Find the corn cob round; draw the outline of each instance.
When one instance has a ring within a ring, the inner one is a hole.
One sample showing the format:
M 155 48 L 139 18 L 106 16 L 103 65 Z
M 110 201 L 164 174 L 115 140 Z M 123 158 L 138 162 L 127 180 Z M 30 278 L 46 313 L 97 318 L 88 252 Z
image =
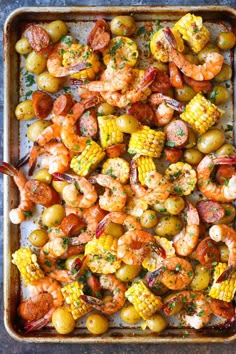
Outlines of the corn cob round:
M 219 277 L 228 267 L 229 266 L 225 263 L 221 263 L 221 262 L 215 266 L 213 278 L 214 280 L 211 288 L 209 292 L 209 296 L 216 299 L 222 300 L 227 302 L 231 302 L 233 300 L 236 289 L 236 273 L 235 271 L 231 274 L 229 279 L 226 280 L 219 283 L 216 282 Z
M 123 142 L 123 133 L 119 130 L 117 125 L 116 122 L 116 116 L 111 115 L 108 115 L 104 116 L 99 116 L 98 119 L 99 131 L 101 146 L 104 148 L 106 148 L 113 145 L 118 144 Z

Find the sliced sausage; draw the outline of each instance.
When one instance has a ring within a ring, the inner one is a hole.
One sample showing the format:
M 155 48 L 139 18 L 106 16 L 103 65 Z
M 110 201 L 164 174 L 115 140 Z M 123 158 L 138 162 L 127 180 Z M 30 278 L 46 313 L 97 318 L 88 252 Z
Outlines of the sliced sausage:
M 96 114 L 94 110 L 92 109 L 87 111 L 80 117 L 80 118 L 78 121 L 77 126 L 79 130 L 79 134 L 82 136 L 89 136 L 93 138 L 95 138 L 97 134 L 98 130 L 98 124 Z
M 66 236 L 69 236 L 78 235 L 78 234 L 86 225 L 86 224 L 78 215 L 74 214 L 68 214 L 63 220 L 60 225 L 61 230 L 63 231 Z
M 205 91 L 206 92 L 211 92 L 213 87 L 212 83 L 208 80 L 198 81 L 184 75 L 183 74 L 183 79 L 186 84 L 192 87 L 195 92 Z
M 41 293 L 33 297 L 32 297 L 28 300 L 21 302 L 18 308 L 18 313 L 20 317 L 28 321 L 32 321 L 37 320 L 41 318 L 49 312 L 49 311 L 53 306 L 53 299 L 52 294 L 44 292 L 46 293 Z
M 61 94 L 55 101 L 53 105 L 53 113 L 58 116 L 60 115 L 65 116 L 68 114 L 72 107 L 74 103 L 74 100 L 72 96 L 67 94 Z
M 207 200 L 203 200 L 197 203 L 197 208 L 200 218 L 204 221 L 208 223 L 213 223 L 217 222 L 222 218 L 224 217 L 225 213 L 224 209 L 220 203 L 215 201 Z
M 90 289 L 91 296 L 93 296 L 99 298 L 101 297 L 101 288 L 99 280 L 92 274 L 91 275 L 87 277 L 86 281 L 88 286 Z
M 108 45 L 111 37 L 110 32 L 110 28 L 106 21 L 102 19 L 100 19 L 96 21 L 95 25 L 90 33 L 87 38 L 87 44 L 88 44 L 94 49 L 92 50 L 103 52 L 103 51 Z
M 47 207 L 51 206 L 51 205 L 60 203 L 61 200 L 59 194 L 52 188 L 43 182 L 35 180 L 31 179 L 33 180 L 28 180 L 25 185 L 25 190 L 30 200 L 37 204 Z
M 164 93 L 171 87 L 170 79 L 167 73 L 164 71 L 156 69 L 156 74 L 154 82 L 152 83 L 150 87 L 153 92 L 157 92 Z
M 227 185 L 229 181 L 230 178 L 234 175 L 235 175 L 235 170 L 234 166 L 230 165 L 219 165 L 217 169 L 216 176 L 215 176 L 218 183 L 222 185 Z
M 200 242 L 197 247 L 195 253 L 197 260 L 205 267 L 209 269 L 213 268 L 215 263 L 220 261 L 220 252 L 216 246 L 216 245 L 213 240 L 209 237 L 207 237 Z
M 53 103 L 53 99 L 50 95 L 45 92 L 38 90 L 33 93 L 32 98 L 33 109 L 36 117 L 40 119 L 43 119 L 47 117 L 50 113 L 52 109 Z
M 164 147 L 164 155 L 166 160 L 172 163 L 174 163 L 178 162 L 181 158 L 183 154 L 183 151 L 180 149 L 174 148 L 170 148 L 166 147 L 165 149 Z
M 135 117 L 143 124 L 150 126 L 154 126 L 155 124 L 156 119 L 155 118 L 155 113 L 151 107 L 151 106 L 146 103 L 140 102 L 136 102 L 127 108 L 127 113 L 134 116 Z
M 180 71 L 174 62 L 169 62 L 169 66 L 170 82 L 171 86 L 177 88 L 183 88 L 183 81 L 182 76 Z
M 106 148 L 106 153 L 109 158 L 118 157 L 125 153 L 126 151 L 126 144 L 115 144 L 117 145 L 113 145 Z
M 49 46 L 50 42 L 50 38 L 47 32 L 43 28 L 38 25 L 35 25 L 31 26 L 27 29 L 25 34 L 31 46 L 35 51 L 39 53 L 41 52 Z
M 182 147 L 187 144 L 188 140 L 188 137 L 189 133 L 187 125 L 183 121 L 178 119 L 179 120 L 174 120 L 169 123 L 166 129 L 166 133 L 168 145 L 169 144 L 171 143 L 173 146 L 170 147 L 178 147 L 178 148 Z

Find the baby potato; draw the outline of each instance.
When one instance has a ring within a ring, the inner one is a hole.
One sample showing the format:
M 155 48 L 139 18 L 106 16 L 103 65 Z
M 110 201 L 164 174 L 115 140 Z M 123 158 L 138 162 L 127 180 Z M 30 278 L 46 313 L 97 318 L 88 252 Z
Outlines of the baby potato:
M 58 333 L 63 334 L 68 334 L 72 332 L 74 330 L 75 326 L 75 321 L 71 313 L 66 310 L 66 309 L 62 307 L 58 307 L 53 313 L 52 318 L 52 323 Z
M 141 265 L 134 265 L 122 264 L 120 268 L 116 271 L 116 276 L 120 281 L 127 282 L 132 281 L 140 272 L 142 268 Z
M 151 228 L 155 226 L 157 224 L 158 220 L 156 213 L 154 210 L 146 210 L 141 216 L 140 220 L 142 227 L 147 228 Z
M 141 317 L 138 313 L 135 308 L 131 303 L 130 305 L 123 307 L 120 312 L 120 317 L 122 320 L 123 321 L 129 324 L 134 324 L 138 323 L 141 318 Z
M 51 183 L 52 179 L 52 175 L 50 174 L 49 173 L 47 169 L 43 168 L 44 169 L 41 169 L 34 174 L 34 179 L 38 180 L 39 181 L 43 182 L 49 185 Z
M 164 330 L 167 326 L 168 324 L 166 319 L 159 314 L 154 314 L 146 320 L 146 324 L 150 330 L 154 332 L 159 333 Z
M 124 234 L 125 233 L 123 225 L 111 222 L 107 225 L 107 226 L 104 231 L 106 234 L 111 235 L 114 237 L 118 238 Z
M 26 37 L 22 37 L 22 38 L 18 40 L 15 46 L 15 48 L 16 52 L 20 54 L 21 55 L 29 54 L 32 50 L 32 47 L 31 47 L 29 42 L 27 38 Z
M 137 28 L 134 18 L 131 16 L 115 16 L 112 20 L 110 24 L 110 26 L 112 34 L 116 35 L 117 36 L 130 36 L 134 34 L 136 32 Z
M 216 43 L 219 48 L 224 51 L 225 50 L 229 50 L 233 48 L 235 46 L 236 42 L 236 37 L 234 33 L 230 31 L 228 32 L 223 32 L 219 33 L 216 39 Z
M 63 78 L 57 78 L 52 75 L 47 71 L 45 71 L 40 74 L 40 75 L 37 76 L 36 80 L 38 87 L 42 90 L 46 91 L 50 93 L 54 93 L 60 90 L 62 87 L 65 81 L 65 79 Z
M 158 202 L 153 205 L 153 209 L 157 212 L 163 214 L 168 214 L 168 213 L 164 204 L 164 201 L 163 203 L 159 202 Z
M 98 106 L 98 111 L 99 115 L 112 115 L 114 112 L 114 107 L 109 104 L 110 103 L 104 102 L 102 103 Z
M 215 151 L 216 156 L 229 156 L 234 155 L 235 157 L 236 153 L 236 149 L 234 145 L 227 143 L 225 144 L 223 144 L 220 148 L 216 150 L 216 153 Z
M 59 204 L 55 204 L 45 209 L 42 214 L 42 223 L 47 227 L 54 227 L 60 225 L 60 224 L 65 216 L 65 210 L 63 206 Z
M 214 77 L 214 81 L 219 82 L 223 82 L 231 79 L 232 75 L 232 70 L 231 66 L 225 63 L 224 62 L 220 72 Z
M 223 203 L 221 204 L 224 209 L 225 213 L 225 215 L 217 222 L 214 224 L 230 224 L 234 220 L 236 215 L 236 211 L 234 205 L 230 203 Z
M 207 55 L 210 53 L 214 53 L 215 52 L 219 53 L 219 48 L 215 45 L 212 43 L 208 42 L 204 48 L 199 52 L 197 56 L 199 60 L 200 63 L 204 63 Z
M 197 264 L 195 268 L 195 273 L 191 283 L 190 286 L 193 291 L 200 291 L 207 288 L 209 284 L 211 278 L 209 270 L 201 265 L 202 264 Z
M 169 196 L 164 203 L 166 209 L 168 213 L 174 215 L 178 215 L 185 207 L 185 203 L 184 199 L 180 196 Z
M 133 116 L 128 114 L 124 114 L 116 118 L 116 123 L 120 131 L 131 134 L 139 129 L 139 123 L 137 118 Z
M 86 320 L 86 326 L 89 331 L 94 334 L 97 335 L 105 333 L 108 329 L 109 327 L 109 323 L 106 317 L 100 314 L 95 313 L 88 316 L 88 317 Z
M 227 263 L 228 262 L 229 254 L 229 249 L 225 244 L 220 244 L 218 247 L 219 252 L 220 250 L 220 261 L 223 262 Z
M 45 29 L 49 36 L 52 42 L 54 43 L 58 41 L 64 36 L 67 34 L 68 30 L 66 23 L 60 20 L 56 20 L 51 22 L 45 27 Z
M 205 154 L 208 154 L 215 151 L 220 148 L 223 144 L 225 139 L 225 136 L 223 131 L 219 129 L 213 129 L 209 130 L 200 136 L 197 143 L 197 147 L 199 151 Z
M 188 138 L 188 142 L 185 146 L 186 149 L 189 149 L 195 147 L 197 143 L 197 138 L 196 134 L 193 130 L 193 129 L 188 127 L 188 134 L 189 132 Z
M 61 181 L 53 179 L 52 183 L 52 187 L 56 190 L 55 191 L 61 194 L 63 191 L 64 187 L 68 185 L 69 183 L 65 181 Z
M 164 216 L 160 218 L 158 223 L 155 229 L 156 234 L 160 236 L 174 236 L 180 232 L 182 230 L 183 226 L 182 220 L 177 216 L 173 215 L 174 216 Z
M 20 102 L 16 107 L 15 111 L 15 115 L 18 120 L 29 120 L 35 117 L 35 114 L 33 108 L 32 100 L 28 99 L 27 100 Z
M 42 120 L 38 120 L 34 122 L 27 128 L 27 132 L 26 132 L 28 139 L 34 142 L 36 141 L 38 137 L 42 132 L 44 129 L 51 125 L 51 123 L 50 121 Z
M 183 302 L 182 299 L 178 299 L 175 294 L 170 294 L 164 298 L 164 304 L 167 304 L 167 308 L 164 311 L 166 315 L 170 316 L 178 314 L 181 310 L 183 306 Z
M 209 98 L 214 104 L 218 105 L 226 103 L 229 99 L 230 95 L 229 91 L 225 86 L 221 85 L 215 85 L 212 90 L 210 94 L 209 93 Z
M 196 93 L 193 89 L 193 88 L 185 84 L 184 83 L 183 88 L 175 88 L 175 99 L 182 102 L 187 102 L 191 100 L 196 94 Z
M 36 229 L 31 232 L 28 238 L 31 244 L 36 247 L 42 247 L 47 243 L 48 239 L 48 235 L 46 231 L 41 229 Z
M 184 152 L 184 156 L 183 154 L 184 160 L 185 162 L 190 164 L 191 165 L 197 165 L 201 161 L 204 156 L 201 152 L 195 149 L 186 149 Z
M 26 60 L 25 65 L 27 71 L 33 74 L 38 75 L 43 72 L 46 67 L 47 60 L 46 57 L 43 56 L 38 54 L 34 51 L 33 51 L 27 56 Z

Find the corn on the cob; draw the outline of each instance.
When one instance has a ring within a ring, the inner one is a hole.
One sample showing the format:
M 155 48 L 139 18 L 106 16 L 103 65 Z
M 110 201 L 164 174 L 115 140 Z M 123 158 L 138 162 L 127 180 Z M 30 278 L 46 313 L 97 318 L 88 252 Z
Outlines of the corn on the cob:
M 32 253 L 31 249 L 26 247 L 27 248 L 21 248 L 16 251 L 12 256 L 12 263 L 16 265 L 19 270 L 22 277 L 25 285 L 26 285 L 30 284 L 39 279 L 44 277 L 44 273 L 41 269 L 37 262 L 37 257 L 36 255 Z
M 186 163 L 182 162 L 172 163 L 165 171 L 165 176 L 170 180 L 171 184 L 171 194 L 178 195 L 189 195 L 194 189 L 197 182 L 197 179 L 196 172 L 192 167 L 192 166 Z
M 219 277 L 228 267 L 229 266 L 225 263 L 218 263 L 215 268 L 214 271 L 213 280 L 214 280 L 211 288 L 209 294 L 210 297 L 228 302 L 230 302 L 233 300 L 236 289 L 236 272 L 233 272 L 230 277 L 230 278 L 226 280 L 219 283 L 216 282 Z
M 163 260 L 163 258 L 154 250 L 150 250 L 150 251 L 147 257 L 143 260 L 142 265 L 145 268 L 152 272 L 156 270 Z M 163 248 L 166 254 L 166 258 L 173 257 L 175 254 L 175 250 L 173 246 L 173 242 L 164 237 L 155 236 L 155 239 L 159 245 Z
M 168 62 L 169 60 L 168 47 L 165 43 L 166 43 L 166 40 L 165 35 L 163 29 L 158 30 L 160 31 L 155 32 L 151 39 L 150 44 L 150 49 L 152 54 L 156 60 L 163 62 Z M 177 50 L 181 53 L 184 49 L 184 43 L 182 38 L 179 32 L 174 28 L 171 29 L 171 30 L 175 38 L 177 45 Z
M 201 93 L 199 93 L 193 97 L 193 98 L 187 105 L 184 112 L 180 116 L 183 120 L 190 124 L 190 126 L 200 134 L 204 133 L 213 125 L 218 122 L 221 117 L 223 112 L 215 105 L 211 101 L 206 99 Z
M 99 116 L 98 119 L 99 130 L 101 146 L 104 148 L 106 148 L 113 145 L 118 144 L 123 142 L 123 133 L 119 130 L 117 125 L 116 122 L 116 116 L 111 115 L 108 115 L 104 116 Z
M 130 170 L 129 163 L 125 160 L 123 158 L 117 157 L 115 158 L 110 158 L 105 161 L 102 168 L 102 172 L 103 174 L 107 174 L 118 180 L 118 181 L 122 183 L 126 183 L 128 181 L 129 177 Z
M 122 36 L 118 36 L 116 37 L 111 39 L 107 48 L 104 50 L 103 55 L 103 60 L 106 66 L 110 62 L 112 62 L 113 66 L 117 64 L 117 68 L 124 66 L 122 64 L 133 66 L 136 64 L 138 57 L 138 48 L 136 42 L 129 38 L 129 37 Z M 119 60 L 116 59 L 119 58 Z
M 183 38 L 194 52 L 197 53 L 204 47 L 209 40 L 210 38 L 210 33 L 207 28 L 203 25 L 203 21 L 201 17 L 200 16 L 196 16 L 189 13 L 188 13 L 175 23 L 174 28 L 175 29 L 181 34 Z
M 161 131 L 156 131 L 152 129 L 147 126 L 142 126 L 141 129 L 136 132 L 132 133 L 130 139 L 128 152 L 131 154 L 137 154 L 150 157 L 159 158 L 164 147 L 165 139 L 165 133 Z
M 141 216 L 148 208 L 148 204 L 140 199 L 135 197 L 131 197 L 133 198 L 128 198 L 127 201 L 125 208 L 125 212 L 130 215 L 131 215 L 137 218 L 141 217 Z
M 88 313 L 88 312 L 92 310 L 92 306 L 88 304 L 83 300 L 81 299 L 81 295 L 83 295 L 83 284 L 78 281 L 74 281 L 65 286 L 61 289 L 62 294 L 67 305 L 67 308 L 72 315 L 75 320 L 76 320 Z
M 85 247 L 86 263 L 92 272 L 98 273 L 109 274 L 113 273 L 120 267 L 121 261 L 117 259 L 117 238 L 115 238 L 111 235 L 103 233 L 98 239 L 95 238 L 87 243 Z
M 131 302 L 134 306 L 136 310 L 143 319 L 145 320 L 152 315 L 158 310 L 161 308 L 162 304 L 161 298 L 160 297 L 153 294 L 145 285 L 145 284 L 140 280 L 136 282 L 130 287 L 129 287 L 125 294 L 125 295 L 130 303 Z
M 71 161 L 70 166 L 77 175 L 82 176 L 86 176 L 92 172 L 98 165 L 103 159 L 105 157 L 105 153 L 99 145 L 91 139 L 89 139 L 89 143 L 83 152 L 79 155 L 74 156 Z
M 98 55 L 88 46 L 83 44 L 77 43 L 71 45 L 68 50 L 63 53 L 63 58 L 62 65 L 66 67 L 78 64 L 78 59 L 82 62 L 86 62 L 87 64 L 87 68 L 76 73 L 72 75 L 71 76 L 71 77 L 82 80 L 89 79 L 89 80 L 93 80 L 99 71 L 101 67 L 101 63 L 100 63 Z
M 141 156 L 136 159 L 137 163 L 138 171 L 138 177 L 141 184 L 143 185 L 145 184 L 144 180 L 145 182 L 146 173 L 152 171 L 156 171 L 156 167 L 154 162 L 152 158 L 147 156 Z

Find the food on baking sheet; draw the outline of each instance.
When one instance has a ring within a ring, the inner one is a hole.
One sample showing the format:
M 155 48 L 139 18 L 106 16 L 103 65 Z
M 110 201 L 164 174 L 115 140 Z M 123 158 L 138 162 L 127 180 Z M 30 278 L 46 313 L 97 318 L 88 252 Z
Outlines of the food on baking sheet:
M 98 335 L 107 332 L 115 314 L 120 315 L 120 321 L 125 327 L 128 323 L 160 334 L 175 317 L 180 326 L 201 329 L 209 324 L 214 315 L 230 321 L 235 315 L 233 301 L 236 288 L 236 233 L 232 225 L 235 216 L 236 182 L 236 151 L 230 141 L 232 126 L 224 123 L 225 106 L 232 96 L 231 77 L 233 72 L 224 55 L 236 45 L 235 34 L 228 29 L 213 36 L 201 17 L 188 13 L 173 24 L 150 21 L 140 26 L 133 16 L 116 16 L 110 21 L 98 19 L 85 39 L 71 35 L 69 25 L 60 20 L 41 24 L 31 24 L 25 30 L 14 48 L 24 59 L 27 89 L 36 82 L 37 86 L 16 106 L 15 115 L 22 125 L 27 124 L 26 134 L 31 144 L 28 154 L 20 160 L 17 167 L 3 161 L 0 172 L 12 177 L 19 190 L 19 205 L 12 209 L 9 216 L 12 223 L 19 224 L 32 219 L 37 208 L 40 215 L 25 244 L 13 253 L 13 264 L 17 265 L 28 294 L 18 306 L 18 313 L 23 321 L 23 329 L 27 332 L 37 330 L 51 323 L 59 334 L 69 334 L 83 318 L 89 332 Z M 141 60 L 145 52 L 151 63 Z

